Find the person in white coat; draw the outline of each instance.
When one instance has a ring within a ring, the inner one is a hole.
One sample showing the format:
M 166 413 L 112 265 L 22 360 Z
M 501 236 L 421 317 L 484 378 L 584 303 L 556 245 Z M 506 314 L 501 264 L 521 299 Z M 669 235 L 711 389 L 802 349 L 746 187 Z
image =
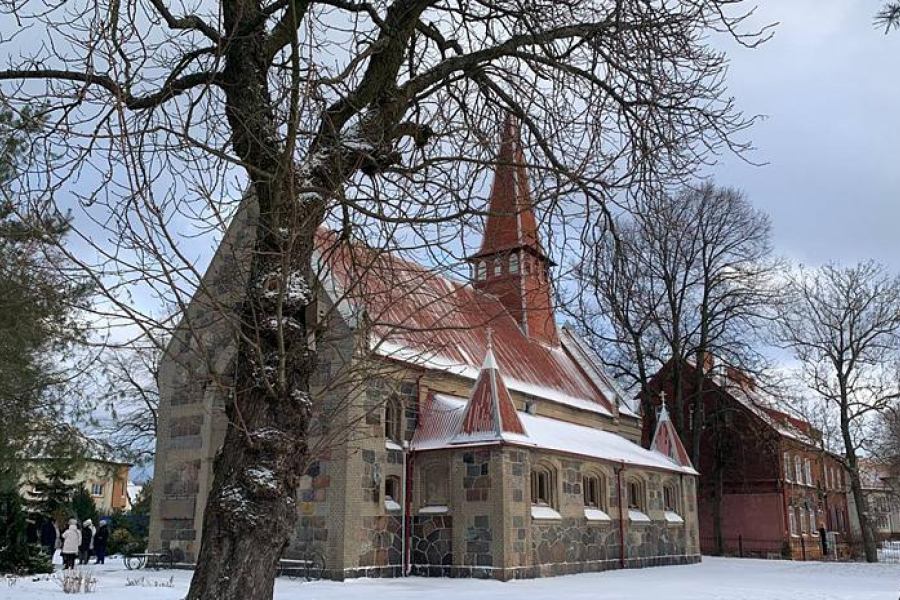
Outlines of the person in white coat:
M 74 569 L 75 565 L 75 560 L 78 554 L 82 539 L 82 535 L 77 523 L 77 519 L 70 519 L 68 529 L 62 535 L 62 547 L 63 569 Z

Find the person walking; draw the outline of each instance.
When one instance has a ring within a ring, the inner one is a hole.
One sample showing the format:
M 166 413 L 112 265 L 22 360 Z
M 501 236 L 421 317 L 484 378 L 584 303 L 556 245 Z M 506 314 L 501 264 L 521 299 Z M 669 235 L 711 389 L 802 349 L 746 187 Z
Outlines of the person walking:
M 98 527 L 94 536 L 94 551 L 96 558 L 95 564 L 105 564 L 105 559 L 106 549 L 109 537 L 108 521 L 105 519 L 101 519 Z
M 40 536 L 40 543 L 49 557 L 52 559 L 54 555 L 57 544 L 58 531 L 53 519 L 45 519 L 41 525 Z
M 89 560 L 91 548 L 93 544 L 93 529 L 91 520 L 89 519 L 84 521 L 81 532 L 81 539 L 79 549 L 79 565 L 87 565 Z
M 75 565 L 75 559 L 80 549 L 82 538 L 82 534 L 78 527 L 76 519 L 70 519 L 68 529 L 62 535 L 63 542 L 62 547 L 63 569 L 74 569 Z

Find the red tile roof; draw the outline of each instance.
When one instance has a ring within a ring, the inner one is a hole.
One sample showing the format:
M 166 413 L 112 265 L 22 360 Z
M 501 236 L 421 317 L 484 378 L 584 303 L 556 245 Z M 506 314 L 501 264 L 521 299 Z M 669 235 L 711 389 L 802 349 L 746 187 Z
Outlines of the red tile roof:
M 781 423 L 789 425 L 808 435 L 813 435 L 815 432 L 811 424 L 781 411 L 767 407 L 761 407 L 767 414 Z
M 470 286 L 444 277 L 422 266 L 389 253 L 375 251 L 358 244 L 338 243 L 334 233 L 322 231 L 319 241 L 321 269 L 320 278 L 350 318 L 355 318 L 364 313 L 366 321 L 371 325 L 373 349 L 379 355 L 425 368 L 452 372 L 475 380 L 480 370 L 480 362 L 487 349 L 487 329 L 493 330 L 496 360 L 510 389 L 594 412 L 613 414 L 613 399 L 606 397 L 563 346 L 547 346 L 526 336 L 499 300 Z

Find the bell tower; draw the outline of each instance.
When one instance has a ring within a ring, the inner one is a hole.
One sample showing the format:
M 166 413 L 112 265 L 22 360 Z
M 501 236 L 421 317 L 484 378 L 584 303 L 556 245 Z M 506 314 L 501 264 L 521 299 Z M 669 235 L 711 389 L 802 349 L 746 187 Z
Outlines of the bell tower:
M 497 297 L 516 321 L 524 333 L 533 339 L 552 346 L 559 345 L 552 301 L 553 293 L 549 267 L 554 266 L 541 247 L 528 179 L 519 123 L 512 115 L 507 115 L 502 128 L 498 154 L 489 202 L 489 210 L 481 249 L 467 259 L 472 264 L 472 280 L 475 288 Z

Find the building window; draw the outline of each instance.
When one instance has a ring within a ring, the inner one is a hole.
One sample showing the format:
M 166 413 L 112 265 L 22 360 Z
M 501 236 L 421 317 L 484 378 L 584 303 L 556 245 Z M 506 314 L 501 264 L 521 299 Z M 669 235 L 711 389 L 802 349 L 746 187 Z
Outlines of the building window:
M 800 456 L 794 456 L 795 476 L 795 482 L 799 484 L 803 483 L 802 461 Z
M 588 507 L 600 509 L 604 508 L 603 495 L 603 487 L 600 476 L 592 475 L 588 475 L 583 478 L 584 505 Z
M 102 496 L 104 492 L 104 484 L 93 483 L 91 487 L 91 494 L 94 496 Z
M 401 427 L 402 423 L 400 401 L 395 397 L 391 397 L 386 401 L 384 411 L 384 436 L 389 440 L 397 442 L 402 441 L 402 431 Z
M 790 531 L 791 535 L 795 536 L 799 535 L 797 520 L 795 513 L 795 508 L 792 506 L 790 506 L 788 512 L 790 527 Z
M 807 534 L 807 527 L 808 523 L 807 516 L 807 510 L 804 506 L 799 509 L 799 516 L 801 532 L 803 534 Z
M 792 482 L 792 478 L 791 474 L 792 466 L 789 453 L 784 453 L 784 460 L 785 478 L 786 482 L 790 483 Z
M 555 503 L 555 498 L 553 482 L 553 473 L 548 467 L 538 467 L 532 471 L 531 478 L 531 496 L 532 504 L 536 506 L 543 506 L 554 507 Z
M 817 520 L 818 510 L 816 509 L 809 509 L 810 531 L 811 535 L 818 535 L 818 518 Z
M 446 505 L 448 502 L 448 489 L 449 471 L 447 465 L 436 464 L 425 468 L 424 473 L 424 483 L 423 488 L 425 505 L 432 506 Z
M 519 273 L 519 258 L 517 253 L 514 253 L 509 256 L 509 273 L 514 274 Z
M 477 263 L 476 279 L 482 280 L 486 279 L 487 273 L 487 266 L 485 261 L 482 260 Z
M 493 271 L 494 276 L 498 276 L 502 274 L 502 264 L 501 260 L 498 258 L 494 260 L 494 264 Z
M 807 458 L 805 461 L 805 481 L 806 485 L 813 485 L 813 482 L 811 468 L 811 461 Z
M 676 488 L 674 485 L 666 485 L 663 490 L 664 502 L 664 510 L 671 512 L 678 513 L 679 509 L 678 496 Z
M 394 476 L 388 476 L 385 480 L 385 500 L 391 500 L 399 503 L 401 493 L 400 490 L 400 481 L 398 477 Z
M 397 511 L 401 509 L 402 492 L 399 478 L 395 476 L 388 476 L 384 481 L 384 509 L 387 511 Z
M 636 510 L 644 512 L 645 502 L 644 491 L 642 483 L 636 479 L 628 480 L 627 487 L 627 501 L 629 509 Z

